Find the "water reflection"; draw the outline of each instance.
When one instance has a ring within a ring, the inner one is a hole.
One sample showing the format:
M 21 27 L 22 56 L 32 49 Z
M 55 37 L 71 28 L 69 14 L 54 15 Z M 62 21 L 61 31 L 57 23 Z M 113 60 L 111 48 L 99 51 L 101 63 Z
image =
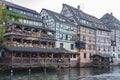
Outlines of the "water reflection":
M 13 72 L 13 74 L 7 73 L 0 73 L 0 80 L 119 80 L 120 76 L 119 77 L 120 73 L 120 67 L 112 67 L 114 68 L 110 67 L 112 68 L 107 68 L 103 69 L 105 68 L 100 69 L 99 67 L 99 69 L 97 68 L 73 68 L 69 69 L 71 68 L 66 68 L 58 70 L 38 70 L 34 72 L 32 71 L 27 70 L 23 72 L 24 71 Z

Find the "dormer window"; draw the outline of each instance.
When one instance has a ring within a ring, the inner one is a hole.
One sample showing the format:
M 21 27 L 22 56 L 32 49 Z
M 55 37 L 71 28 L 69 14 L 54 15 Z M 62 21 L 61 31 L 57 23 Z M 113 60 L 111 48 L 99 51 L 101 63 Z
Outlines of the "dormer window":
M 68 12 L 69 11 L 65 10 L 64 9 L 63 14 L 67 14 Z

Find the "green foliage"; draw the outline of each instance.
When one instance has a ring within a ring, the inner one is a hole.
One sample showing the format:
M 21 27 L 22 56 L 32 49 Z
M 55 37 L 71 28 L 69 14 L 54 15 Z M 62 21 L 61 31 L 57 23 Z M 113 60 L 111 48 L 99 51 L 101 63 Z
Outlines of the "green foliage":
M 2 24 L 5 20 L 6 16 L 4 15 L 7 13 L 4 12 L 5 8 L 5 6 L 2 2 L 0 5 L 0 24 Z
M 5 10 L 6 15 L 9 15 L 11 18 L 11 16 L 15 18 L 20 18 L 18 17 L 22 18 L 26 18 L 26 16 L 21 14 L 17 13 L 7 10 Z
M 26 16 L 12 11 L 7 10 L 5 4 L 1 3 L 0 6 L 0 24 L 4 24 L 2 23 L 5 22 L 7 20 L 11 20 L 13 18 L 16 20 L 14 21 L 18 21 L 19 19 L 20 18 L 28 18 Z
M 5 4 L 4 3 L 0 3 L 0 40 L 1 42 L 4 38 L 4 36 L 5 30 L 9 27 L 7 26 L 3 26 L 5 21 L 8 20 L 12 20 L 12 18 L 14 18 L 14 22 L 19 22 L 19 18 L 25 18 L 27 17 L 21 14 L 17 13 L 7 10 Z
M 7 26 L 0 26 L 0 40 L 1 42 L 4 38 L 5 30 L 9 27 Z

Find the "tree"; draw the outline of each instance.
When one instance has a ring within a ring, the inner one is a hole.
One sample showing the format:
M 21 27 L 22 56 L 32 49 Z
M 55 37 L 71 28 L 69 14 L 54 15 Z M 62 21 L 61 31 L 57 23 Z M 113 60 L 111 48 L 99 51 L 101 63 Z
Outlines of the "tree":
M 5 8 L 5 4 L 1 3 L 0 4 L 0 24 L 3 24 L 5 21 L 7 17 L 6 14 Z

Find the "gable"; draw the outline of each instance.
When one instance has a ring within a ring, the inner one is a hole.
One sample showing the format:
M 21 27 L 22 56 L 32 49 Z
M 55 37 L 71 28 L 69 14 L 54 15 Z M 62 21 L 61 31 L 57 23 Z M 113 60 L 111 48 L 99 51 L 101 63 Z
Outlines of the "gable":
M 67 9 L 69 8 L 64 4 L 63 3 L 63 7 L 61 13 L 61 14 L 69 18 L 71 22 L 75 22 L 73 23 L 77 25 L 77 23 L 73 16 L 73 15 L 70 10 L 71 9 Z
M 63 3 L 63 8 L 61 12 L 61 14 L 62 14 L 67 17 L 69 17 L 73 16 L 71 12 L 69 10 L 65 4 L 65 7 Z
M 54 19 L 47 11 L 43 9 L 40 13 L 41 15 L 41 19 L 49 19 L 54 20 Z

